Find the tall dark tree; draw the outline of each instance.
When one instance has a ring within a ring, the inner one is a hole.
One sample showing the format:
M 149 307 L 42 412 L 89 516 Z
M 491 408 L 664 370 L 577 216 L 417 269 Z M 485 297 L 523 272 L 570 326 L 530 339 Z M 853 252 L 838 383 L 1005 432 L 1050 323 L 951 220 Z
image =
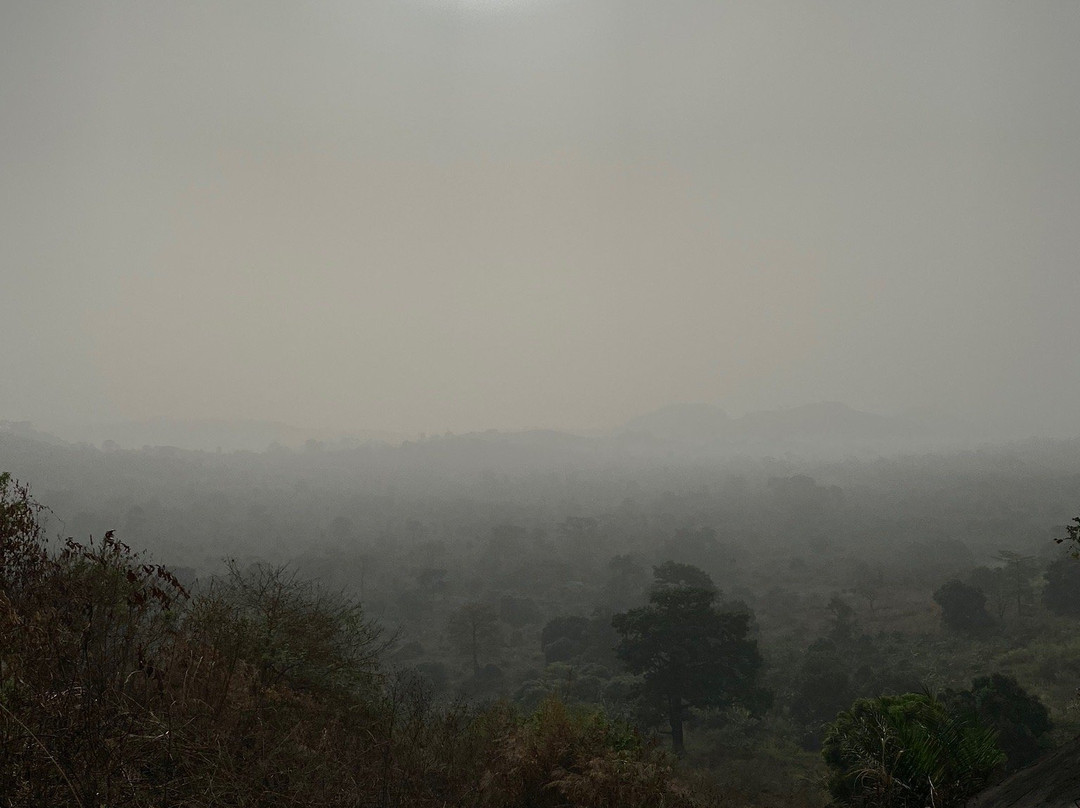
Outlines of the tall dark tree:
M 1042 593 L 1043 602 L 1046 607 L 1057 614 L 1073 616 L 1080 616 L 1080 566 L 1075 559 L 1063 558 L 1052 563 L 1045 572 L 1046 585 Z
M 942 607 L 942 621 L 950 628 L 960 631 L 972 633 L 983 631 L 994 623 L 986 609 L 986 596 L 981 590 L 958 580 L 950 580 L 934 592 L 933 599 Z
M 684 749 L 684 722 L 689 708 L 728 706 L 737 702 L 753 708 L 763 702 L 763 693 L 756 685 L 762 662 L 756 641 L 748 636 L 751 615 L 747 610 L 723 611 L 718 606 L 719 594 L 708 575 L 694 567 L 670 562 L 654 569 L 656 582 L 650 595 L 648 605 L 614 616 L 612 624 L 621 636 L 616 652 L 630 671 L 643 677 L 644 696 L 665 706 L 674 750 L 681 754 Z
M 857 625 L 853 608 L 842 598 L 834 593 L 827 606 L 831 615 L 829 637 L 842 645 L 850 643 L 855 637 L 857 632 Z

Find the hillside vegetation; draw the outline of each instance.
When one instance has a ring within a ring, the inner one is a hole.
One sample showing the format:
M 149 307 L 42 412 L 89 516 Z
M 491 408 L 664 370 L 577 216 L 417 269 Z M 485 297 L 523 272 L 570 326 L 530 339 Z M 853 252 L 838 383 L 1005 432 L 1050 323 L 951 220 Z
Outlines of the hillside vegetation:
M 50 509 L 39 508 L 24 487 L 5 479 L 0 772 L 15 805 L 650 805 L 795 806 L 900 804 L 900 791 L 937 808 L 956 805 L 1080 733 L 1076 688 L 1080 677 L 1080 564 L 1052 539 L 1068 537 L 1080 472 L 1080 446 L 1072 442 L 1019 444 L 967 453 L 830 461 L 736 458 L 714 463 L 672 456 L 669 462 L 588 453 L 539 436 L 450 436 L 396 447 L 224 453 L 60 445 L 0 434 L 0 458 L 31 481 Z M 962 760 L 946 753 L 951 738 L 966 738 Z M 863 740 L 888 736 L 886 756 Z
M 426 687 L 416 677 L 387 675 L 379 663 L 387 641 L 357 603 L 300 580 L 280 568 L 235 569 L 203 591 L 190 594 L 169 570 L 143 559 L 109 533 L 97 541 L 48 547 L 29 491 L 4 474 L 0 479 L 0 772 L 6 806 L 152 806 L 692 806 L 695 801 L 673 781 L 671 759 L 629 727 L 590 710 L 572 709 L 553 697 L 527 713 L 503 703 L 481 708 L 435 706 Z

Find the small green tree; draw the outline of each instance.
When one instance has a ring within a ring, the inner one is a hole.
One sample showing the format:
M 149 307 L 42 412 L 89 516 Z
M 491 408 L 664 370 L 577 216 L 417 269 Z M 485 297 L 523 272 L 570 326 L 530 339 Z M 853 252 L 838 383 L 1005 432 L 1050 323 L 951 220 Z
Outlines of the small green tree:
M 762 662 L 755 640 L 748 636 L 751 615 L 746 609 L 735 612 L 721 611 L 717 604 L 719 594 L 708 575 L 694 567 L 670 562 L 654 569 L 656 582 L 647 605 L 613 617 L 612 625 L 622 637 L 616 651 L 630 671 L 643 677 L 643 692 L 648 699 L 665 705 L 674 750 L 681 755 L 684 749 L 684 722 L 689 708 L 727 706 L 738 702 L 754 708 L 762 703 L 764 694 L 756 685 Z
M 270 687 L 286 685 L 303 692 L 349 692 L 369 689 L 376 673 L 379 658 L 389 643 L 375 621 L 366 617 L 360 602 L 300 577 L 293 568 L 256 563 L 243 570 L 230 560 L 227 575 L 217 581 L 194 603 L 188 620 L 215 644 L 228 646 L 228 653 L 237 655 L 257 671 L 260 684 Z
M 827 729 L 822 753 L 830 772 L 828 786 L 835 803 L 847 806 L 889 806 L 893 808 L 951 808 L 963 805 L 966 799 L 978 790 L 1005 758 L 995 743 L 994 731 L 973 721 L 955 717 L 938 700 L 927 694 L 909 694 L 856 701 L 850 709 L 841 713 Z

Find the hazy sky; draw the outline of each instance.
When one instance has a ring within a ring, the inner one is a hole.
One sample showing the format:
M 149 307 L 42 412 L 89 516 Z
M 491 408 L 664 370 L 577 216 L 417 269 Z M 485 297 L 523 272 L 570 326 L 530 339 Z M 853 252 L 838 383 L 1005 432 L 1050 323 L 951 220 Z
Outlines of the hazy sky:
M 1080 3 L 685 2 L 668 0 L 347 0 L 339 2 L 11 2 L 0 7 L 0 417 L 35 421 L 164 417 L 271 419 L 309 426 L 403 430 L 606 426 L 672 401 L 712 401 L 738 412 L 832 399 L 884 413 L 929 406 L 1028 432 L 1080 432 Z

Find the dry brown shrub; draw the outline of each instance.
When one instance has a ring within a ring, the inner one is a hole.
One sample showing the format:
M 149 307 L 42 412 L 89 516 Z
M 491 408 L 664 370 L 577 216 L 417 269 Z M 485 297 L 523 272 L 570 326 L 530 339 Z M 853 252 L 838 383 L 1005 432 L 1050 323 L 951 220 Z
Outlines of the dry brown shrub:
M 37 507 L 25 487 L 0 474 L 0 803 L 6 808 L 61 806 L 125 808 L 227 806 L 238 808 L 440 808 L 583 807 L 687 808 L 694 803 L 672 781 L 672 759 L 628 728 L 595 713 L 575 713 L 553 698 L 528 715 L 503 704 L 484 709 L 436 703 L 417 677 L 385 674 L 378 669 L 381 635 L 358 606 L 276 568 L 233 569 L 228 579 L 191 597 L 168 570 L 148 562 L 110 534 L 84 545 L 70 540 L 53 552 L 42 537 Z

